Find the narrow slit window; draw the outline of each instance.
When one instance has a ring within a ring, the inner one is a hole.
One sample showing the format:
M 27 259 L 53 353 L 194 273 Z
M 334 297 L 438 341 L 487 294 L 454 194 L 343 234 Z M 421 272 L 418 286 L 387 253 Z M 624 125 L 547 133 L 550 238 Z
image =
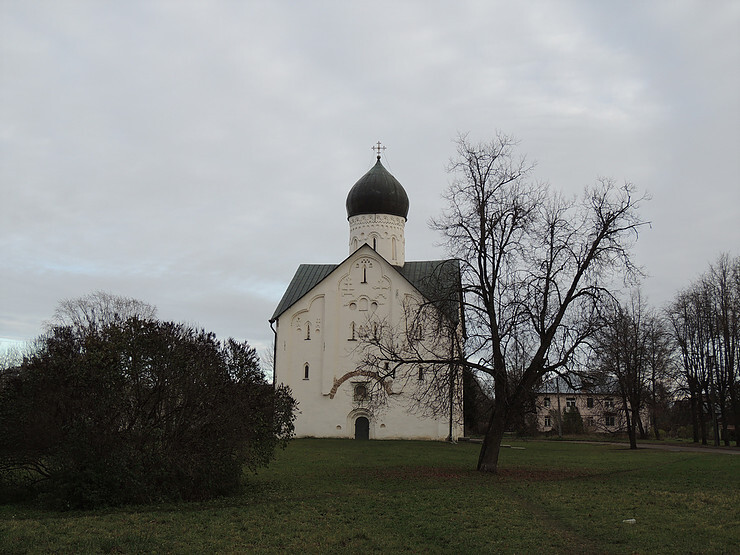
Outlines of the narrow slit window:
M 308 380 L 309 378 L 309 376 L 310 368 L 308 363 L 307 362 L 304 366 L 304 380 Z
M 307 323 L 306 326 L 306 334 L 305 338 L 306 340 L 310 340 L 311 338 L 311 331 L 310 324 Z

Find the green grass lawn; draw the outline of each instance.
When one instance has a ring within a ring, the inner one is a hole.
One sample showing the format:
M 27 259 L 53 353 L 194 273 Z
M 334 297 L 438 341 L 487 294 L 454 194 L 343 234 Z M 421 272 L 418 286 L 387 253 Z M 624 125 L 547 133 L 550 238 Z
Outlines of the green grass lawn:
M 204 503 L 190 503 L 66 513 L 45 512 L 26 505 L 0 505 L 0 552 L 29 552 L 341 552 L 574 553 L 740 553 L 740 456 L 646 450 L 631 451 L 623 447 L 552 442 L 511 442 L 514 448 L 501 451 L 500 475 L 483 475 L 474 471 L 479 445 L 392 441 L 294 440 L 269 468 L 250 478 L 245 494 Z M 634 517 L 636 524 L 622 523 Z

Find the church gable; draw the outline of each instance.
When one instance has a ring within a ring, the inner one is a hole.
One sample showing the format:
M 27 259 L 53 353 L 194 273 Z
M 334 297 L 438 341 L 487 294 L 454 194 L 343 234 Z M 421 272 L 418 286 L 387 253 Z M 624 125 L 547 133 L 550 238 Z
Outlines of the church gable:
M 374 285 L 378 290 L 382 289 L 386 290 L 390 287 L 387 276 L 384 284 L 377 282 L 382 260 L 384 264 L 383 272 L 386 276 L 390 272 L 398 274 L 398 269 L 391 265 L 367 245 L 363 246 L 338 265 L 323 265 L 301 264 L 295 274 L 270 320 L 272 323 L 276 320 L 285 312 L 313 290 L 321 283 L 334 274 L 340 275 L 344 272 L 340 280 L 340 290 L 345 297 L 350 297 L 358 286 L 366 284 L 368 279 L 375 280 Z M 382 297 L 383 293 L 377 293 Z
M 391 286 L 391 280 L 387 272 L 390 267 L 383 269 L 381 259 L 377 254 L 369 252 L 365 255 L 356 257 L 349 265 L 349 271 L 339 279 L 339 290 L 343 301 L 352 310 L 366 311 L 370 309 L 375 310 L 380 305 L 386 304 L 389 298 Z
M 301 264 L 295 274 L 270 320 L 274 321 L 324 280 L 336 271 L 340 271 L 350 260 L 354 260 L 351 267 L 340 280 L 340 294 L 345 298 L 350 298 L 359 284 L 367 283 L 370 278 L 378 296 L 377 302 L 386 302 L 390 284 L 388 275 L 396 274 L 401 276 L 428 301 L 439 304 L 444 313 L 454 321 L 458 322 L 459 312 L 460 269 L 457 260 L 418 261 L 408 262 L 402 267 L 392 265 L 367 245 L 363 246 L 339 264 Z M 381 270 L 380 260 L 383 260 L 382 281 L 378 281 Z

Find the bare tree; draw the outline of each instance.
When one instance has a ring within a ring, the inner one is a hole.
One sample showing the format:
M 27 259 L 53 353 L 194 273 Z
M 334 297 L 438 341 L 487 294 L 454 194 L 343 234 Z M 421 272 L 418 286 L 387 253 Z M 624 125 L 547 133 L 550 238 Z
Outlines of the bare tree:
M 269 382 L 274 384 L 275 353 L 275 342 L 273 338 L 268 347 L 263 349 L 260 354 L 260 364 L 263 373 L 268 381 Z
M 736 428 L 740 418 L 740 265 L 740 257 L 731 260 L 727 254 L 723 254 L 710 269 L 707 279 L 711 297 L 713 331 L 711 344 L 712 348 L 710 363 L 716 385 L 712 394 L 716 401 L 721 418 L 722 434 L 725 445 L 729 445 L 728 423 L 732 417 Z M 715 436 L 717 440 L 718 427 L 715 419 Z M 736 444 L 740 446 L 740 438 L 736 432 Z
M 653 312 L 650 317 L 646 331 L 647 366 L 649 394 L 648 404 L 650 411 L 651 425 L 655 439 L 660 439 L 660 430 L 659 425 L 662 417 L 664 418 L 669 408 L 673 393 L 673 386 L 675 382 L 677 365 L 674 354 L 673 345 L 666 319 Z
M 465 135 L 457 139 L 457 154 L 448 167 L 454 179 L 445 196 L 450 206 L 431 225 L 442 234 L 449 252 L 460 263 L 461 289 L 451 292 L 450 300 L 462 299 L 466 326 L 465 343 L 450 349 L 452 335 L 445 335 L 433 312 L 425 308 L 409 314 L 408 330 L 420 329 L 427 340 L 418 342 L 419 348 L 406 348 L 398 334 L 389 333 L 372 343 L 379 359 L 397 366 L 427 364 L 432 372 L 440 372 L 437 383 L 446 383 L 448 369 L 461 366 L 493 384 L 495 400 L 479 456 L 478 470 L 496 473 L 501 440 L 506 430 L 522 412 L 527 399 L 545 374 L 561 371 L 597 328 L 600 308 L 611 296 L 607 287 L 616 274 L 633 275 L 638 271 L 632 264 L 629 249 L 644 224 L 636 212 L 642 196 L 636 197 L 634 185 L 619 186 L 609 179 L 600 179 L 596 185 L 586 190 L 580 202 L 551 192 L 546 185 L 530 182 L 531 164 L 515 155 L 515 140 L 500 133 L 488 143 L 472 144 Z
M 704 342 L 704 330 L 700 324 L 702 311 L 700 305 L 700 298 L 696 286 L 678 293 L 669 310 L 669 317 L 671 324 L 673 337 L 679 351 L 683 370 L 682 375 L 682 386 L 689 399 L 692 424 L 693 442 L 707 443 L 704 405 L 702 384 L 706 373 L 706 360 L 700 347 Z
M 123 322 L 132 317 L 137 317 L 143 320 L 148 320 L 156 318 L 157 308 L 143 301 L 134 298 L 116 295 L 108 292 L 98 290 L 78 298 L 70 299 L 65 299 L 59 302 L 52 319 L 46 326 L 51 329 L 56 326 L 70 326 L 77 331 L 90 331 L 97 327 Z
M 694 442 L 707 443 L 707 420 L 711 420 L 715 445 L 720 443 L 720 426 L 725 444 L 729 444 L 728 425 L 732 419 L 736 425 L 740 418 L 740 358 L 738 354 L 740 343 L 740 257 L 731 258 L 725 254 L 696 282 L 677 295 L 669 310 L 673 337 L 681 355 L 683 387 L 689 396 L 692 416 Z
M 615 393 L 621 397 L 623 410 L 631 449 L 637 449 L 636 438 L 638 429 L 641 439 L 646 439 L 647 435 L 642 418 L 641 411 L 652 398 L 653 391 L 657 395 L 656 389 L 665 377 L 668 361 L 667 350 L 660 320 L 654 312 L 647 307 L 638 289 L 631 296 L 627 304 L 615 302 L 610 310 L 604 314 L 604 324 L 594 338 L 593 345 L 596 356 L 596 370 L 614 384 Z

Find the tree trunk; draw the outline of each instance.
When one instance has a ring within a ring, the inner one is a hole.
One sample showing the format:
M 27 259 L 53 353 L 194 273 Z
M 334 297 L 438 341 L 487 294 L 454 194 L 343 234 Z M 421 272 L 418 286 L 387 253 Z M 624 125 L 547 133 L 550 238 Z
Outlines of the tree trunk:
M 713 434 L 713 442 L 714 446 L 720 446 L 720 432 L 718 424 L 717 412 L 717 408 L 712 400 L 709 405 L 711 412 L 711 419 Z
M 727 404 L 724 391 L 721 398 L 722 400 L 720 404 L 721 426 L 721 434 L 719 434 L 721 440 L 725 446 L 730 446 L 730 441 L 728 435 L 728 425 L 729 407 L 727 407 Z
M 639 414 L 639 412 L 633 410 L 633 420 L 634 422 L 636 420 L 638 427 L 641 441 L 647 439 L 647 434 L 643 425 L 642 420 Z
M 622 399 L 626 421 L 630 445 L 630 449 L 637 449 L 635 424 L 634 419 L 630 419 L 630 413 L 631 409 L 628 407 L 626 395 L 625 397 L 623 394 Z
M 651 375 L 652 378 L 651 383 L 651 395 L 652 403 L 650 413 L 650 418 L 653 430 L 654 435 L 656 440 L 660 440 L 660 435 L 658 427 L 658 420 L 657 397 L 656 393 L 657 387 L 657 381 L 655 377 L 655 372 L 654 369 Z
M 693 443 L 699 443 L 699 428 L 698 405 L 697 396 L 696 392 L 694 388 L 690 388 L 690 404 L 692 423 L 692 437 Z
M 563 434 L 562 427 L 563 429 L 562 420 L 562 414 L 560 393 L 559 382 L 559 377 L 557 377 L 556 380 L 557 404 L 557 411 L 558 433 L 558 437 L 562 439 Z
M 636 436 L 636 432 L 635 428 L 634 423 L 632 423 L 628 422 L 628 433 L 630 445 L 630 449 L 637 449 Z
M 700 430 L 701 441 L 702 445 L 707 445 L 707 430 L 705 413 L 704 408 L 704 400 L 703 391 L 700 386 L 698 393 L 699 426 Z
M 738 398 L 737 391 L 740 390 L 740 385 L 736 384 L 732 384 L 731 394 L 732 405 L 734 417 L 735 431 L 735 436 L 736 446 L 740 448 L 740 431 L 738 428 L 740 425 L 740 401 Z
M 497 468 L 501 442 L 505 431 L 506 423 L 506 414 L 505 409 L 501 407 L 502 402 L 495 402 L 488 428 L 481 447 L 477 470 L 483 472 L 497 473 Z

